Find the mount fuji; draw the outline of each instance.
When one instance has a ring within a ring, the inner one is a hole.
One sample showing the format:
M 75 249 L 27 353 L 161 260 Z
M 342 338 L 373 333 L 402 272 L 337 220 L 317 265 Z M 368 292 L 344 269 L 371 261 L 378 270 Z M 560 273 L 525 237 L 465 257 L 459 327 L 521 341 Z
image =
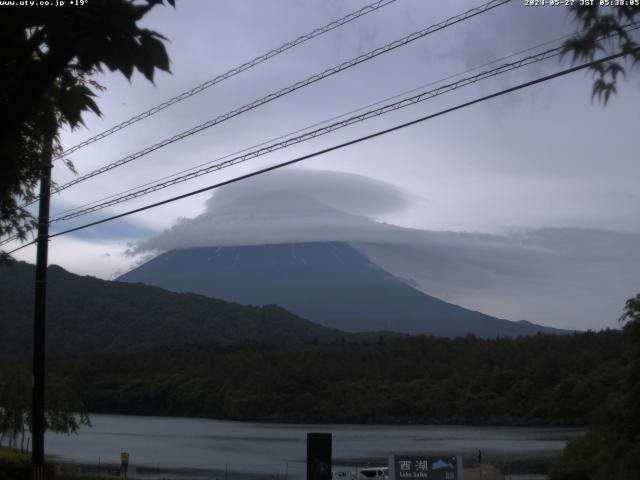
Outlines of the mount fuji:
M 557 333 L 562 331 L 524 321 L 515 322 L 497 318 L 452 304 L 426 294 L 372 262 L 362 253 L 346 242 L 325 241 L 320 242 L 286 243 L 248 246 L 202 247 L 170 250 L 119 277 L 118 281 L 144 283 L 176 292 L 192 292 L 227 301 L 256 305 L 276 304 L 306 319 L 322 325 L 350 332 L 379 331 L 446 336 L 460 336 L 470 333 L 483 337 L 530 335 L 538 332 Z

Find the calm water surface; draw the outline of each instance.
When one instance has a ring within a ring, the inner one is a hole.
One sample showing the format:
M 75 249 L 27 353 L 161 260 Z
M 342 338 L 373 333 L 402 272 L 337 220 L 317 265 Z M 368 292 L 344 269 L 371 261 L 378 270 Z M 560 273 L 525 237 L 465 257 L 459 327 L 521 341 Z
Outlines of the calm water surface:
M 556 454 L 570 438 L 580 433 L 580 429 L 543 427 L 401 426 L 369 425 L 303 425 L 248 423 L 186 418 L 107 415 L 91 415 L 92 428 L 83 427 L 77 435 L 46 434 L 46 451 L 65 460 L 80 463 L 119 463 L 120 452 L 129 451 L 131 465 L 147 466 L 164 470 L 175 468 L 196 468 L 219 472 L 241 472 L 284 476 L 287 471 L 289 479 L 301 475 L 305 468 L 307 432 L 331 432 L 333 436 L 333 451 L 334 463 L 355 466 L 383 460 L 393 453 L 458 452 L 473 459 L 481 448 L 484 460 L 512 458 L 516 459 L 543 458 Z

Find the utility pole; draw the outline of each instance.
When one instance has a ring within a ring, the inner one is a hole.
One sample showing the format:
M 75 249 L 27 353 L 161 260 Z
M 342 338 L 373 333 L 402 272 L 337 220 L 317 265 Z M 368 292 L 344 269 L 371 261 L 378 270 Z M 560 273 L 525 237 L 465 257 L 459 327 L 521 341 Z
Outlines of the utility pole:
M 40 187 L 37 250 L 35 289 L 34 319 L 33 342 L 33 367 L 32 402 L 32 480 L 45 480 L 44 475 L 45 389 L 46 313 L 46 299 L 49 227 L 50 193 L 52 161 L 52 138 L 45 138 L 43 149 L 43 162 Z

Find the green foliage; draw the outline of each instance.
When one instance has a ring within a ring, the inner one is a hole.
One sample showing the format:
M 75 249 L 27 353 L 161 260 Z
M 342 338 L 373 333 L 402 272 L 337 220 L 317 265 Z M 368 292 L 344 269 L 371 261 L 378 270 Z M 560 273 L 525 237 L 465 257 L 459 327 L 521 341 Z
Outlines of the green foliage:
M 25 428 L 31 402 L 29 396 L 31 392 L 28 373 L 25 376 L 25 367 L 14 364 L 0 366 L 0 441 L 6 436 L 11 444 L 15 446 L 18 435 L 24 436 Z
M 0 447 L 0 462 L 17 462 L 30 461 L 30 457 L 27 453 L 23 453 L 6 448 Z
M 626 301 L 624 312 L 620 319 L 621 322 L 625 323 L 625 329 L 631 337 L 640 340 L 640 293 Z
M 32 480 L 31 456 L 27 454 L 16 452 L 16 451 L 0 447 L 0 478 L 3 480 Z M 50 462 L 45 462 L 46 480 L 62 480 L 56 473 L 56 465 Z
M 570 442 L 561 455 L 553 464 L 551 480 L 606 480 L 614 478 L 621 480 L 636 480 L 640 471 L 640 406 L 638 400 L 640 396 L 640 335 L 638 335 L 640 319 L 640 294 L 627 301 L 624 315 L 620 319 L 627 322 L 624 334 L 629 346 L 629 359 L 626 366 L 620 373 L 620 381 L 618 387 L 601 403 L 596 406 L 591 413 L 589 430 L 585 435 Z
M 132 2 L 125 0 L 92 0 L 79 8 L 6 8 L 0 18 L 0 116 L 3 120 L 3 126 L 0 130 L 0 235 L 16 234 L 22 238 L 35 226 L 31 215 L 21 206 L 22 202 L 32 200 L 47 155 L 46 150 L 53 144 L 53 155 L 62 152 L 58 140 L 58 129 L 64 125 L 74 128 L 82 123 L 82 114 L 89 111 L 100 115 L 100 110 L 94 100 L 95 91 L 102 88 L 89 77 L 105 68 L 120 72 L 130 79 L 135 68 L 152 82 L 156 69 L 169 71 L 169 60 L 160 34 L 137 25 L 144 15 L 163 0 L 145 0 L 141 2 Z M 175 0 L 166 0 L 173 6 Z
M 8 361 L 0 364 L 0 442 L 3 438 L 8 437 L 8 443 L 15 448 L 18 448 L 17 437 L 21 437 L 20 448 L 24 448 L 24 439 L 25 431 L 31 429 L 31 375 L 25 365 Z M 83 402 L 77 394 L 77 387 L 68 380 L 50 376 L 47 380 L 46 391 L 45 420 L 45 429 L 63 433 L 75 433 L 81 425 L 90 425 L 89 417 Z
M 571 53 L 573 61 L 593 61 L 597 53 L 612 53 L 624 52 L 631 61 L 633 66 L 640 61 L 640 46 L 623 27 L 640 21 L 640 7 L 623 5 L 619 6 L 603 7 L 596 2 L 595 6 L 585 6 L 573 5 L 571 9 L 578 25 L 578 32 L 564 44 L 564 53 Z M 596 77 L 591 94 L 606 105 L 612 93 L 616 93 L 616 84 L 619 75 L 625 75 L 625 68 L 617 61 L 610 61 L 590 67 Z
M 6 448 L 0 447 L 0 479 L 5 480 L 33 480 L 30 454 L 22 453 Z M 75 473 L 71 474 L 66 474 L 61 471 L 60 465 L 48 460 L 45 464 L 45 476 L 46 480 L 101 480 L 102 477 L 79 475 Z
M 386 338 L 381 343 L 376 336 L 369 342 L 338 341 L 290 344 L 259 344 L 162 346 L 139 352 L 75 355 L 50 359 L 48 370 L 73 382 L 91 412 L 192 416 L 251 421 L 370 423 L 579 425 L 586 423 L 589 413 L 614 391 L 620 390 L 628 367 L 629 343 L 619 330 L 563 336 L 542 335 L 512 339 L 442 338 L 430 337 Z
M 139 349 L 155 345 L 190 342 L 227 343 L 245 340 L 285 342 L 290 341 L 307 341 L 317 337 L 322 341 L 351 336 L 337 330 L 323 327 L 304 320 L 277 306 L 251 307 L 226 302 L 194 294 L 179 294 L 140 284 L 112 282 L 71 274 L 56 266 L 50 266 L 48 274 L 48 291 L 47 352 L 75 352 Z M 22 354 L 30 351 L 32 340 L 34 266 L 16 261 L 13 265 L 0 266 L 0 348 L 0 352 Z

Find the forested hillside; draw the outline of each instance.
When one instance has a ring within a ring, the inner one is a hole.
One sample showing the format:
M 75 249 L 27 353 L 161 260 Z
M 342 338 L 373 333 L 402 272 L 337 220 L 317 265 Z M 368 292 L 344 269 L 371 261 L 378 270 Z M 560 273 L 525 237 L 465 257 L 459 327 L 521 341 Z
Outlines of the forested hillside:
M 357 343 L 341 342 L 280 345 L 248 344 L 217 346 L 192 345 L 156 348 L 134 353 L 85 355 L 51 359 L 49 372 L 73 381 L 91 412 L 195 416 L 242 420 L 309 422 L 518 424 L 584 424 L 590 411 L 611 393 L 617 391 L 624 376 L 630 347 L 627 338 L 617 331 L 562 336 L 538 336 L 509 339 L 482 340 L 472 336 L 455 339 L 420 337 L 400 339 L 381 339 L 376 343 Z
M 194 294 L 179 294 L 144 285 L 105 281 L 96 278 L 74 275 L 57 266 L 50 266 L 49 271 L 47 334 L 49 352 L 123 351 L 156 345 L 188 342 L 225 343 L 247 340 L 285 342 L 324 340 L 343 338 L 349 334 L 314 324 L 298 317 L 277 306 L 256 307 L 239 305 Z M 31 349 L 32 342 L 34 266 L 22 262 L 0 266 L 0 352 L 23 354 Z
M 321 325 L 349 332 L 392 331 L 413 335 L 462 336 L 471 333 L 484 338 L 503 336 L 534 335 L 539 332 L 544 333 L 564 334 L 570 332 L 524 321 L 511 321 L 495 317 L 441 300 L 417 289 L 406 281 L 391 274 L 374 263 L 350 244 L 343 242 L 308 242 L 262 245 L 190 248 L 167 251 L 122 276 L 118 280 L 129 282 L 139 282 L 177 292 L 191 292 L 238 303 L 256 305 L 277 304 L 301 317 Z

